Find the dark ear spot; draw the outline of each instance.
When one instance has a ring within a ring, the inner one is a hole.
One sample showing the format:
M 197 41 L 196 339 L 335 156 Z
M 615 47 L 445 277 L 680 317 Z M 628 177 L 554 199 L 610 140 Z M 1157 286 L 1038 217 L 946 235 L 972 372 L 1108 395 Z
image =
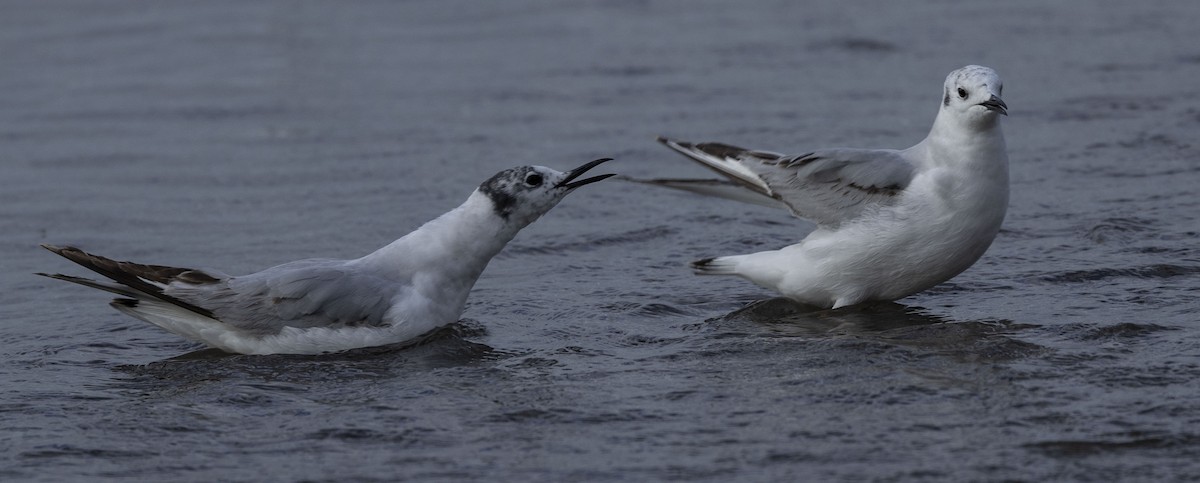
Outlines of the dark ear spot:
M 479 190 L 489 197 L 493 203 L 495 212 L 502 218 L 507 219 L 513 211 L 517 201 L 515 197 L 509 192 L 514 175 L 513 168 L 499 173 L 484 182 L 480 185 Z
M 496 196 L 491 196 L 495 205 L 495 210 L 500 217 L 507 219 L 512 212 L 516 201 L 513 196 L 505 194 L 500 194 Z
M 950 97 L 949 88 L 947 88 L 946 87 L 943 101 L 943 105 L 945 106 L 949 106 L 950 102 Z

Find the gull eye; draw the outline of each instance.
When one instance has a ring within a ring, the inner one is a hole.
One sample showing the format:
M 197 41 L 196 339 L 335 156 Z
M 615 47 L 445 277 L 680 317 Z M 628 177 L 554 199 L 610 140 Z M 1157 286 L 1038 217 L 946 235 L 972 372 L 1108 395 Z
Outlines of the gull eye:
M 528 186 L 533 187 L 540 186 L 543 182 L 543 178 L 540 174 L 534 173 L 530 173 L 525 177 L 525 182 Z
M 958 95 L 961 99 L 965 99 L 967 96 L 967 92 L 964 88 L 960 87 L 956 90 Z

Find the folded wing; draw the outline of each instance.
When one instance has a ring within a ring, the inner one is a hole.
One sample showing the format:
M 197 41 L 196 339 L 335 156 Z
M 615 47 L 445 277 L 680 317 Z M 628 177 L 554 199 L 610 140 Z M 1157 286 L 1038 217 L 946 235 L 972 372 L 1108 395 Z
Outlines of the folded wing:
M 173 288 L 172 292 L 183 298 L 196 301 L 210 307 L 219 318 L 251 332 L 274 333 L 284 327 L 307 328 L 318 327 L 335 328 L 351 326 L 385 326 L 384 316 L 390 307 L 394 296 L 409 288 L 405 285 L 368 272 L 349 270 L 343 260 L 299 260 L 250 275 L 230 278 L 225 287 L 210 291 L 192 290 L 188 287 Z
M 39 274 L 45 276 L 110 292 L 127 298 L 115 301 L 119 309 L 136 313 L 142 310 L 153 310 L 158 314 L 173 312 L 182 317 L 202 317 L 249 333 L 262 335 L 279 333 L 284 327 L 308 328 L 312 327 L 381 326 L 394 296 L 407 289 L 405 285 L 370 273 L 347 270 L 345 260 L 302 260 L 278 266 L 250 275 L 238 277 L 192 269 L 116 261 L 71 247 L 60 247 L 45 245 L 48 249 L 106 277 L 112 281 L 99 281 L 59 274 Z

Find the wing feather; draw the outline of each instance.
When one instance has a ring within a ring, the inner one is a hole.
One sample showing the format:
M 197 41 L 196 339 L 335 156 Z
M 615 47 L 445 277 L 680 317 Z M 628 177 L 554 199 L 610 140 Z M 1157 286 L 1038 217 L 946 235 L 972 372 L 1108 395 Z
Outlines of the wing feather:
M 82 278 L 61 276 L 63 277 L 48 276 L 127 296 L 134 292 L 141 296 L 134 298 L 151 297 L 188 310 L 206 317 L 213 317 L 213 313 L 207 309 L 171 295 L 164 291 L 165 287 L 174 282 L 204 286 L 220 283 L 225 276 L 218 274 L 210 274 L 199 270 L 184 268 L 141 264 L 119 261 L 88 253 L 74 247 L 62 247 L 43 244 L 42 247 L 106 277 L 133 291 L 128 293 L 117 290 L 115 286 L 96 282 L 84 283 Z
M 694 144 L 659 138 L 664 145 L 725 176 L 735 183 L 758 194 L 778 201 L 796 215 L 826 227 L 835 227 L 856 218 L 869 207 L 894 204 L 915 175 L 917 169 L 899 151 L 837 148 L 821 150 L 795 156 L 787 156 L 766 151 L 750 150 L 719 143 Z
M 347 269 L 345 261 L 316 259 L 297 261 L 275 267 L 250 275 L 230 278 L 224 286 L 210 291 L 192 286 L 169 287 L 168 292 L 182 299 L 193 300 L 211 309 L 218 318 L 242 329 L 257 333 L 276 333 L 284 327 L 307 328 L 311 327 L 380 326 L 387 325 L 383 319 L 395 295 L 406 289 L 405 285 L 372 273 Z
M 306 328 L 310 327 L 381 326 L 394 296 L 409 287 L 400 281 L 387 279 L 374 273 L 347 269 L 346 261 L 317 259 L 292 262 L 242 277 L 229 277 L 223 274 L 192 269 L 118 261 L 85 252 L 76 248 L 44 245 L 44 247 L 112 280 L 105 282 L 58 274 L 38 274 L 48 277 L 79 284 L 138 300 L 163 302 L 254 334 L 274 334 L 286 327 Z M 123 310 L 141 311 L 142 305 L 127 302 Z

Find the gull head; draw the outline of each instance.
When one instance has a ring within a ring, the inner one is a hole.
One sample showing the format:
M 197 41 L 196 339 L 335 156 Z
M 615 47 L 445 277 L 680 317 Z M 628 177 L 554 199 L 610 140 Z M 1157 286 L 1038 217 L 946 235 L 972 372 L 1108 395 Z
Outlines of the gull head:
M 509 223 L 514 223 L 521 227 L 528 225 L 550 210 L 569 193 L 582 186 L 606 179 L 615 174 L 606 174 L 583 179 L 579 179 L 584 173 L 598 165 L 611 160 L 611 157 L 592 161 L 570 171 L 560 172 L 550 168 L 539 166 L 520 166 L 501 171 L 481 184 L 478 190 L 491 200 L 495 213 Z
M 970 125 L 983 128 L 992 126 L 1000 115 L 1007 115 L 1007 106 L 1002 97 L 1003 84 L 995 71 L 987 67 L 975 65 L 968 65 L 952 72 L 947 76 L 944 86 L 944 95 L 941 109 Z

